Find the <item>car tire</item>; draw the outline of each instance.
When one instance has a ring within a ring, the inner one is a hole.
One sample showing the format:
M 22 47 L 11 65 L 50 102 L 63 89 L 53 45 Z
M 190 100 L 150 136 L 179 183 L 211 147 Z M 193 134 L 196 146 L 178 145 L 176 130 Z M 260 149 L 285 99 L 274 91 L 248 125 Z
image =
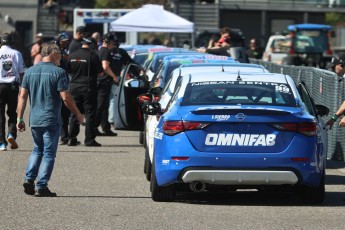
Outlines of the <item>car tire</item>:
M 148 147 L 147 146 L 146 133 L 146 131 L 143 131 L 142 134 L 143 143 L 142 143 L 144 148 Z
M 152 175 L 150 187 L 151 189 L 151 196 L 153 201 L 158 202 L 170 202 L 174 200 L 175 196 L 175 185 L 159 186 L 156 179 L 155 168 L 153 164 L 152 169 Z
M 310 204 L 319 204 L 323 203 L 325 195 L 325 171 L 323 171 L 323 173 L 321 177 L 320 184 L 318 187 L 302 186 L 300 189 L 300 194 L 302 202 Z
M 145 147 L 145 152 L 144 161 L 144 165 L 143 170 L 145 175 L 147 172 L 147 170 L 146 159 L 147 161 L 146 157 L 147 159 L 146 153 L 146 149 Z
M 144 170 L 146 175 L 146 179 L 149 181 L 151 181 L 152 166 L 151 161 L 149 156 L 149 152 L 147 148 L 145 148 L 145 155 Z
M 139 142 L 142 146 L 144 142 L 144 131 L 140 131 L 139 134 Z

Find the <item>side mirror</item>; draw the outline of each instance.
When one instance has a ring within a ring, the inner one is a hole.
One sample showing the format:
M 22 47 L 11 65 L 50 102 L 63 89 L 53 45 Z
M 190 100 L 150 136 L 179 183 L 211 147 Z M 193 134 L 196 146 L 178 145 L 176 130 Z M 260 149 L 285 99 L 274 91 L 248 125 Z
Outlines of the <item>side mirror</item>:
M 320 117 L 327 116 L 329 113 L 329 108 L 323 105 L 315 105 L 317 111 L 316 111 L 318 115 L 322 116 Z
M 150 115 L 158 115 L 162 114 L 162 112 L 160 104 L 157 102 L 153 102 L 149 104 L 148 104 L 144 110 L 144 113 Z

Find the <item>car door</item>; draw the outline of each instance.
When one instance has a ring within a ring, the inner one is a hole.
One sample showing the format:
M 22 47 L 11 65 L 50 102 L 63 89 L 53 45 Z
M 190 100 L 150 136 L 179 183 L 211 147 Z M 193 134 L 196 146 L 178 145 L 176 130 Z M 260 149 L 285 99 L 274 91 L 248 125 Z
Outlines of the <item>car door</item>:
M 302 100 L 304 103 L 309 113 L 313 115 L 317 120 L 317 124 L 318 130 L 317 128 L 318 142 L 318 147 L 323 149 L 322 150 L 323 157 L 327 157 L 328 141 L 327 130 L 325 129 L 325 125 L 320 115 L 318 114 L 316 106 L 307 87 L 306 86 L 305 82 L 300 82 L 297 88 Z
M 115 98 L 115 106 L 114 110 L 115 118 L 115 125 L 116 129 L 121 130 L 143 130 L 144 124 L 142 109 L 139 104 L 137 98 L 141 94 L 148 92 L 149 86 L 148 81 L 143 69 L 140 65 L 132 63 L 127 66 L 122 72 L 121 79 L 119 85 L 116 89 Z

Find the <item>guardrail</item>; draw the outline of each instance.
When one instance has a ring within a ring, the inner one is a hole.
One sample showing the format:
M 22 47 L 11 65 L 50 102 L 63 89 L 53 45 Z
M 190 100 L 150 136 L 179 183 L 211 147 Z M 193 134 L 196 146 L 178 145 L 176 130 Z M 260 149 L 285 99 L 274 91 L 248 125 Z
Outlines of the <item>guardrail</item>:
M 295 83 L 302 81 L 306 82 L 307 86 L 309 89 L 316 104 L 321 104 L 326 106 L 330 109 L 329 116 L 322 118 L 326 123 L 330 118 L 338 109 L 341 104 L 345 99 L 345 79 L 339 77 L 333 72 L 312 67 L 311 67 L 280 65 L 256 59 L 250 59 L 251 63 L 262 65 L 271 72 L 276 73 L 282 73 L 290 76 L 294 79 Z M 345 128 L 338 126 L 338 121 L 334 125 L 332 129 L 328 131 L 328 149 L 327 158 L 330 159 L 340 161 L 345 161 L 344 148 L 345 150 Z

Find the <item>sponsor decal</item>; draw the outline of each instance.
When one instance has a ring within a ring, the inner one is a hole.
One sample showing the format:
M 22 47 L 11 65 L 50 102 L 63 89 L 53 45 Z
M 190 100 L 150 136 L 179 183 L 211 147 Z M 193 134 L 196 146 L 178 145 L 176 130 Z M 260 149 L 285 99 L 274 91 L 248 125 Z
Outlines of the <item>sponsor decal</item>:
M 2 54 L 1 56 L 0 54 L 0 59 L 11 59 L 12 58 L 12 54 Z
M 278 87 L 278 90 L 280 87 L 280 90 L 287 90 L 284 88 L 288 88 L 286 85 L 272 82 L 268 82 L 250 81 L 240 81 L 242 82 L 236 81 L 206 81 L 204 82 L 195 82 L 191 84 L 192 86 L 205 85 L 217 85 L 221 84 L 226 85 L 226 84 L 231 85 L 229 84 L 234 84 L 239 85 L 237 84 L 246 85 L 261 85 L 274 86 Z
M 230 60 L 232 59 L 226 56 L 214 55 L 208 55 L 204 57 L 206 58 L 204 59 L 219 60 Z
M 154 138 L 156 139 L 160 139 L 161 140 L 163 136 L 163 133 L 156 131 L 154 133 Z
M 235 116 L 237 120 L 241 121 L 245 120 L 246 116 L 242 113 L 239 113 Z
M 12 61 L 3 61 L 2 64 L 4 70 L 7 71 L 8 71 L 12 69 Z
M 208 133 L 205 140 L 205 145 L 210 146 L 274 146 L 275 144 L 276 135 L 274 134 L 226 134 Z
M 230 115 L 212 115 L 211 119 L 218 121 L 226 121 L 230 119 Z
M 285 93 L 289 93 L 290 91 L 290 89 L 285 85 L 281 84 L 276 86 L 275 87 L 275 91 L 278 92 Z
M 162 161 L 162 165 L 169 165 L 170 161 L 171 160 L 164 160 L 164 158 Z

